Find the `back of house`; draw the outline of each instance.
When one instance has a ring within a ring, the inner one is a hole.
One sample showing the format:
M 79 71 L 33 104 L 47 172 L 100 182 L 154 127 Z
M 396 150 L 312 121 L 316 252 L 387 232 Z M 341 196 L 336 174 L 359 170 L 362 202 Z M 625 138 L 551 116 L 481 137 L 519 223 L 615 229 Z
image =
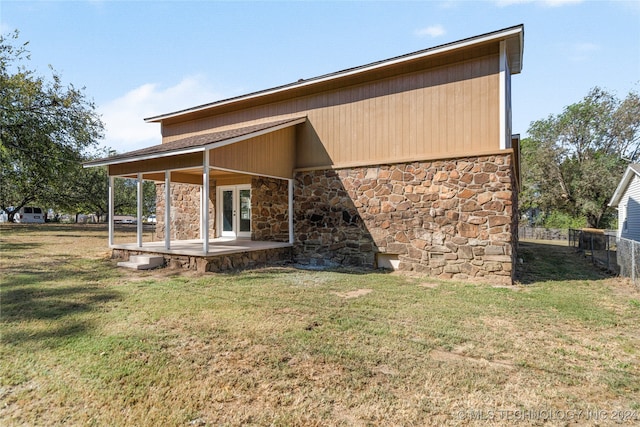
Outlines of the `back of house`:
M 385 60 L 233 98 L 145 119 L 161 125 L 162 144 L 92 162 L 92 166 L 107 165 L 111 176 L 152 180 L 157 183 L 157 233 L 169 249 L 171 239 L 204 239 L 221 236 L 291 242 L 294 262 L 315 267 L 355 266 L 388 267 L 446 278 L 484 278 L 495 281 L 511 282 L 517 237 L 517 195 L 519 184 L 519 136 L 511 134 L 511 76 L 522 71 L 524 28 L 520 25 Z

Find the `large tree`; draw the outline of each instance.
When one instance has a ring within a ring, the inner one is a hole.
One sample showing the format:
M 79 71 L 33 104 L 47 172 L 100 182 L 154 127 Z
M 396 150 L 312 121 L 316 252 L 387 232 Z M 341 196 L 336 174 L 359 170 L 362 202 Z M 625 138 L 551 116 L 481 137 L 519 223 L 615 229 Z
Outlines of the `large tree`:
M 595 87 L 582 100 L 565 108 L 562 113 L 532 123 L 528 131 L 529 137 L 522 141 L 523 175 L 523 185 L 521 195 L 521 209 L 537 208 L 546 213 L 562 212 L 574 217 L 585 217 L 589 227 L 608 226 L 607 221 L 612 217 L 608 203 L 627 165 L 640 159 L 640 98 L 637 93 L 632 91 L 622 100 L 603 89 Z
M 30 58 L 26 43 L 20 44 L 18 40 L 18 32 L 6 36 L 0 36 L 0 208 L 8 212 L 11 219 L 16 211 L 25 205 L 35 203 L 48 207 L 64 204 L 64 198 L 69 192 L 70 178 L 77 174 L 83 158 L 95 147 L 103 132 L 103 125 L 93 103 L 87 99 L 82 89 L 63 84 L 60 76 L 52 69 L 51 79 L 46 79 L 29 70 L 25 64 Z

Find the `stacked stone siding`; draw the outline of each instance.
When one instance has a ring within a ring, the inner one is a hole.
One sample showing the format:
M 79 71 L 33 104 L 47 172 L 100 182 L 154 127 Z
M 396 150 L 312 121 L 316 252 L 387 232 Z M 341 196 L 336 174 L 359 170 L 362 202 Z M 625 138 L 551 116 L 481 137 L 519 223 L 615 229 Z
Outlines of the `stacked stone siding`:
M 251 197 L 252 213 L 252 240 L 265 241 L 272 241 L 289 242 L 288 190 L 288 182 L 284 180 L 262 177 L 254 177 L 252 180 L 252 193 Z
M 171 188 L 171 239 L 176 240 L 200 239 L 200 198 L 201 186 L 197 185 L 172 183 Z M 164 239 L 165 225 L 165 184 L 156 184 L 156 237 L 161 240 Z M 211 187 L 209 204 L 210 214 L 210 236 L 215 236 L 215 231 L 214 227 L 215 221 L 215 187 Z
M 295 236 L 294 259 L 298 263 L 324 267 L 336 267 L 342 265 L 373 267 L 377 250 L 362 215 L 365 211 L 355 191 L 348 191 L 345 187 L 353 187 L 354 181 L 347 176 L 350 172 L 359 176 L 363 169 L 352 169 L 338 172 L 333 170 L 323 170 L 297 173 L 294 190 L 294 232 Z M 370 191 L 373 182 L 370 178 L 366 184 L 359 182 L 360 192 Z M 380 207 L 372 206 L 377 202 L 372 199 L 370 208 L 372 212 Z
M 513 230 L 516 223 L 514 181 L 510 154 L 501 155 L 345 169 L 301 172 L 297 173 L 295 184 L 295 225 L 296 243 L 293 256 L 296 262 L 317 265 L 357 265 L 374 268 L 376 252 L 398 255 L 400 270 L 420 272 L 439 277 L 460 279 L 481 278 L 502 282 L 511 282 L 515 240 Z

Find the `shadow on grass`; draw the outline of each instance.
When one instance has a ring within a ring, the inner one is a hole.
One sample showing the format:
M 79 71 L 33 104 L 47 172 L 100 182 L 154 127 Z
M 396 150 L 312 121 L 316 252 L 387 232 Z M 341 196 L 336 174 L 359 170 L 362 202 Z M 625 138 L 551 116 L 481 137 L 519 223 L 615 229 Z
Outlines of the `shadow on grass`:
M 97 311 L 107 303 L 122 300 L 121 293 L 111 288 L 100 285 L 100 281 L 110 275 L 109 270 L 100 263 L 96 263 L 85 270 L 78 269 L 76 265 L 59 266 L 54 270 L 21 269 L 9 271 L 0 281 L 0 298 L 2 302 L 2 323 L 3 327 L 2 342 L 16 344 L 27 342 L 38 342 L 42 340 L 54 345 L 62 343 L 61 339 L 71 338 L 88 332 L 92 329 L 91 322 L 86 314 Z
M 518 247 L 518 258 L 522 259 L 522 263 L 518 262 L 516 269 L 516 280 L 525 285 L 538 282 L 572 280 L 599 280 L 611 277 L 611 275 L 596 267 L 571 247 L 540 242 L 526 241 L 520 241 Z
M 28 251 L 33 250 L 42 246 L 42 243 L 14 243 L 0 242 L 0 251 L 2 252 L 1 256 L 4 258 L 24 257 L 23 251 Z

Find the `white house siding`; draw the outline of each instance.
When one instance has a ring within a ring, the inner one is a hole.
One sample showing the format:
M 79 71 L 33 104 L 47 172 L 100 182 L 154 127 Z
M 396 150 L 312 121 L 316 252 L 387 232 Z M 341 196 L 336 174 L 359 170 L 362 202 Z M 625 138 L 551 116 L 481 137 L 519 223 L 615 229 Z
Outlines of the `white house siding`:
M 619 224 L 618 229 L 620 237 L 636 241 L 640 241 L 640 177 L 635 174 L 627 187 L 625 192 L 621 198 L 618 207 L 618 214 Z

